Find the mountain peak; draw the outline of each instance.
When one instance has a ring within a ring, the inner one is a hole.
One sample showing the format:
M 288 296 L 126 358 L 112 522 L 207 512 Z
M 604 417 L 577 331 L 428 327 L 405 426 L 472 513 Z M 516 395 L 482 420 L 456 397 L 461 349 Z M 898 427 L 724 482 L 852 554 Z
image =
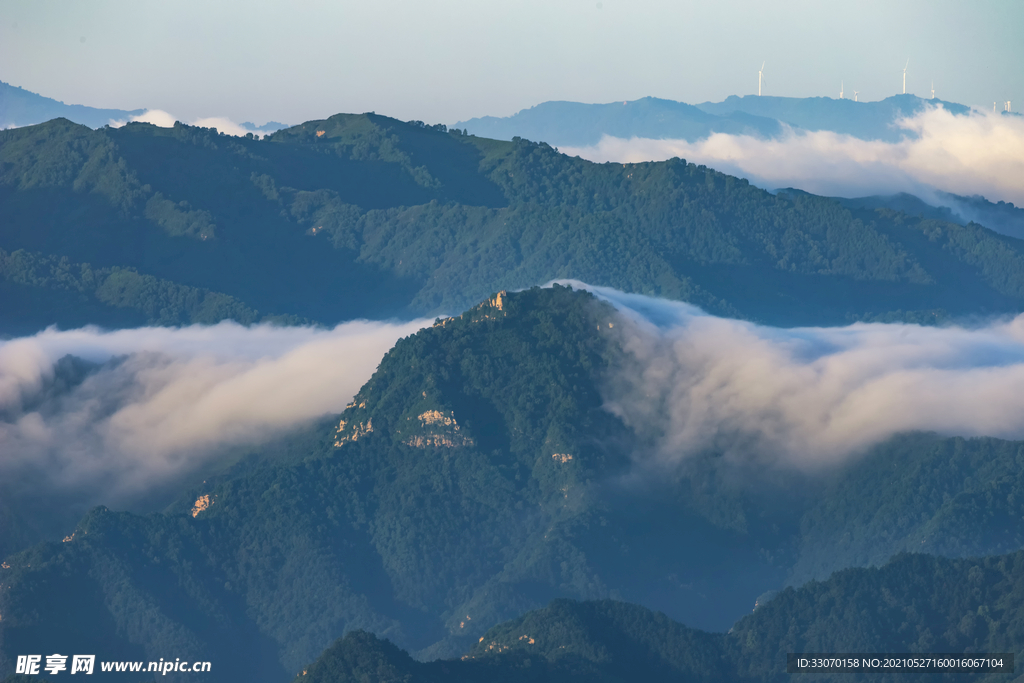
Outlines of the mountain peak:
M 511 460 L 532 468 L 539 462 L 549 462 L 555 454 L 574 454 L 564 462 L 596 464 L 589 435 L 601 433 L 600 418 L 599 374 L 606 361 L 611 328 L 606 322 L 616 311 L 587 292 L 555 285 L 549 288 L 534 288 L 519 292 L 499 291 L 459 316 L 438 319 L 433 326 L 398 342 L 385 356 L 376 372 L 341 415 L 334 436 L 335 449 L 372 438 L 419 448 L 477 448 L 505 453 Z M 558 425 L 576 425 L 567 429 Z

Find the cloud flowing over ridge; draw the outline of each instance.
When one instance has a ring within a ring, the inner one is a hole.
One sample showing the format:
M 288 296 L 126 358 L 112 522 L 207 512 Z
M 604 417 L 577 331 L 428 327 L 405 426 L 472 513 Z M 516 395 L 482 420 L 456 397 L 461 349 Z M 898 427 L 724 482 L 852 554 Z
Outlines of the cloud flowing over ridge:
M 29 337 L 0 342 L 0 475 L 9 481 L 21 474 L 41 478 L 58 490 L 85 491 L 102 486 L 98 502 L 109 502 L 147 490 L 194 470 L 228 446 L 256 444 L 325 414 L 339 412 L 370 376 L 393 342 L 422 328 L 428 322 L 388 323 L 357 321 L 339 325 L 332 330 L 299 327 L 241 326 L 234 323 L 180 328 L 143 328 L 106 332 L 91 328 L 67 331 L 48 330 Z M 69 354 L 98 365 L 70 380 L 56 367 L 59 359 Z
M 620 310 L 622 321 L 614 327 L 626 352 L 603 388 L 607 409 L 622 418 L 652 445 L 639 459 L 672 467 L 706 451 L 722 453 L 731 460 L 812 471 L 837 466 L 898 432 L 929 429 L 943 434 L 1024 439 L 1024 315 L 972 327 L 935 328 L 901 324 L 860 324 L 831 328 L 774 328 L 709 315 L 693 306 L 569 281 L 575 287 L 591 290 Z M 0 343 L 0 478 L 41 482 L 52 491 L 96 491 L 94 502 L 116 503 L 195 472 L 232 446 L 255 445 L 325 414 L 340 412 L 398 338 L 422 329 L 429 322 L 387 323 L 358 321 L 326 329 L 223 324 L 175 329 L 145 328 L 106 332 L 91 328 L 67 331 L 52 330 Z M 97 364 L 76 374 L 60 367 L 67 354 Z
M 950 435 L 1024 439 L 1024 315 L 975 327 L 927 327 L 903 324 L 856 324 L 844 327 L 780 329 L 711 316 L 692 306 L 573 282 L 611 302 L 625 318 L 621 338 L 627 355 L 606 386 L 606 408 L 654 440 L 653 461 L 672 466 L 698 453 L 714 451 L 736 460 L 813 470 L 839 465 L 869 447 L 903 431 L 924 430 Z
M 813 132 L 788 130 L 781 139 L 763 139 L 742 135 L 716 134 L 696 142 L 638 138 L 624 139 L 605 136 L 596 146 L 581 148 L 562 147 L 562 152 L 595 161 L 637 162 L 656 161 L 677 157 L 746 178 L 766 189 L 793 187 L 821 195 L 850 197 L 907 192 L 935 202 L 935 190 L 962 195 L 982 194 L 992 201 L 1004 200 L 1024 205 L 1024 117 L 977 112 L 957 116 L 937 106 L 896 122 L 899 127 L 915 135 L 895 143 L 868 141 L 828 131 Z
M 219 132 L 234 136 L 244 136 L 249 133 L 263 133 L 257 128 L 247 128 L 225 117 L 206 117 L 191 121 L 189 125 L 207 128 L 215 128 Z M 169 128 L 173 127 L 176 120 L 175 116 L 163 110 L 147 110 L 143 114 L 131 117 L 129 121 L 119 120 L 111 120 L 110 125 L 114 127 L 120 127 L 129 122 L 144 122 L 160 127 Z

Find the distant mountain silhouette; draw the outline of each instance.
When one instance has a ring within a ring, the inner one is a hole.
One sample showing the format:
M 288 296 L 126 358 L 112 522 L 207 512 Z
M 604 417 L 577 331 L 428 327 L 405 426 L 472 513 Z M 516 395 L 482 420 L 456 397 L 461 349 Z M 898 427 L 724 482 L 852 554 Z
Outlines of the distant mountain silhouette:
M 480 117 L 454 124 L 474 135 L 507 140 L 517 136 L 558 146 L 587 146 L 597 144 L 602 137 L 700 140 L 714 133 L 743 134 L 766 138 L 779 137 L 788 127 L 813 131 L 828 130 L 870 140 L 896 141 L 909 133 L 893 125 L 900 117 L 914 114 L 931 105 L 941 106 L 956 114 L 965 114 L 971 109 L 963 105 L 936 100 L 927 100 L 911 95 L 898 95 L 876 102 L 857 102 L 847 99 L 731 96 L 721 103 L 706 102 L 696 105 L 650 97 L 628 102 L 604 104 L 588 104 L 559 101 L 545 102 L 507 117 Z
M 251 122 L 244 122 L 238 125 L 251 132 L 269 134 L 288 127 L 289 125 L 274 121 L 270 121 L 260 126 L 259 126 Z
M 772 119 L 739 112 L 725 115 L 707 113 L 696 107 L 685 103 L 651 97 L 646 97 L 637 101 L 605 104 L 587 104 L 561 101 L 545 102 L 506 118 L 490 117 L 477 118 L 455 124 L 475 135 L 505 140 L 518 136 L 555 145 L 584 146 L 596 144 L 605 135 L 625 138 L 634 137 L 697 140 L 716 132 L 773 137 L 782 133 L 782 126 Z
M 145 113 L 147 109 L 126 110 L 95 108 L 77 104 L 71 105 L 0 81 L 0 130 L 34 125 L 61 118 L 96 129 L 115 122 L 121 124 Z M 286 128 L 287 124 L 274 121 L 270 121 L 262 125 L 246 122 L 239 124 L 243 129 L 253 133 L 268 134 Z
M 910 136 L 908 132 L 893 125 L 899 118 L 915 114 L 930 106 L 940 106 L 958 115 L 967 114 L 971 109 L 964 105 L 906 94 L 892 96 L 876 102 L 858 102 L 848 99 L 835 99 L 826 97 L 800 98 L 764 96 L 731 96 L 719 103 L 706 102 L 695 106 L 702 111 L 721 116 L 741 114 L 775 119 L 791 126 L 811 131 L 827 130 L 868 140 L 898 141 L 901 137 Z
M 74 122 L 93 128 L 101 127 L 108 124 L 113 120 L 127 121 L 130 117 L 144 114 L 145 109 L 128 110 L 95 108 L 76 104 L 70 105 L 0 81 L 0 129 L 28 126 L 62 117 Z

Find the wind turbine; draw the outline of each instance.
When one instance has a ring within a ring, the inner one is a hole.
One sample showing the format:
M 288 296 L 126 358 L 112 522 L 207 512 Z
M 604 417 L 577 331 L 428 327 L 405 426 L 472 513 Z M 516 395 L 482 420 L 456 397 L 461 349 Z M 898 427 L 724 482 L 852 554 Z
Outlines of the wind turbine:
M 854 92 L 855 98 L 855 102 L 859 102 L 858 97 L 859 92 L 855 90 Z
M 839 99 L 844 99 L 844 81 L 841 80 L 841 89 L 839 95 Z
M 934 85 L 934 81 L 932 81 L 931 90 L 931 99 L 935 99 L 935 92 Z
M 758 73 L 759 78 L 758 87 L 758 96 L 760 97 L 762 93 L 762 88 L 763 74 L 765 62 L 763 62 L 762 66 Z
M 907 68 L 909 65 L 909 59 L 908 59 L 904 69 L 903 72 L 903 94 L 906 94 L 906 76 Z

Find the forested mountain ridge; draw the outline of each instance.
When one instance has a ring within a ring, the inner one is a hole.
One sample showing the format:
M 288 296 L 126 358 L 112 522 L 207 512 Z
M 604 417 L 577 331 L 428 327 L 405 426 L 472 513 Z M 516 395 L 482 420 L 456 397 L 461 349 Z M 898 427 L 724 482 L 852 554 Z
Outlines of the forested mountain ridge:
M 841 567 L 880 564 L 896 553 L 923 552 L 952 557 L 966 557 L 1008 553 L 1024 547 L 1024 501 L 1018 495 L 1024 488 L 1024 443 L 991 438 L 940 438 L 934 435 L 901 435 L 870 451 L 862 460 L 838 473 L 820 493 L 818 499 L 803 512 L 800 522 L 800 547 L 789 582 L 797 584 L 812 578 L 822 579 Z
M 845 206 L 852 209 L 868 209 L 886 208 L 923 218 L 928 218 L 965 225 L 974 222 L 981 224 L 1001 234 L 1020 239 L 1024 236 L 1024 210 L 1004 201 L 990 202 L 982 196 L 976 195 L 968 197 L 941 192 L 931 205 L 912 195 L 902 193 L 897 195 L 864 197 L 851 199 L 834 198 Z M 784 192 L 795 192 L 791 188 Z
M 5 658 L 41 640 L 58 649 L 79 641 L 75 625 L 88 618 L 95 626 L 97 652 L 134 657 L 175 647 L 212 659 L 228 648 L 238 680 L 275 680 L 314 656 L 337 635 L 353 627 L 368 628 L 420 647 L 451 638 L 447 651 L 483 627 L 566 591 L 582 596 L 604 593 L 572 535 L 585 530 L 596 514 L 585 485 L 604 458 L 601 436 L 626 439 L 616 421 L 602 412 L 588 367 L 601 362 L 602 338 L 593 326 L 609 313 L 591 297 L 559 288 L 499 298 L 397 344 L 341 421 L 362 424 L 357 438 L 336 422 L 303 463 L 251 473 L 184 498 L 178 513 L 145 517 L 97 509 L 84 518 L 66 543 L 46 544 L 10 558 L 2 572 L 4 588 L 0 593 L 0 628 Z M 36 600 L 41 581 L 55 597 L 53 603 Z M 60 617 L 50 611 L 68 599 Z M 69 628 L 54 630 L 55 618 Z M 257 647 L 266 657 L 248 656 Z
M 21 250 L 9 254 L 0 249 L 0 297 L 5 303 L 3 331 L 9 334 L 28 334 L 59 320 L 65 327 L 77 327 L 100 322 L 113 327 L 128 327 L 148 325 L 165 325 L 212 324 L 228 318 L 243 324 L 259 322 L 300 322 L 296 316 L 264 316 L 227 295 L 187 286 L 141 274 L 134 268 L 111 267 L 94 269 L 87 263 L 70 263 L 66 257 L 47 256 Z
M 638 436 L 604 408 L 603 380 L 616 361 L 624 322 L 612 308 L 586 292 L 557 287 L 495 294 L 470 310 L 399 341 L 342 414 L 300 436 L 307 455 L 240 471 L 188 492 L 164 514 L 140 515 L 95 508 L 62 541 L 50 541 L 4 559 L 0 580 L 0 674 L 11 670 L 13 654 L 89 647 L 108 659 L 155 659 L 172 650 L 219 662 L 241 681 L 284 680 L 347 631 L 364 628 L 428 659 L 465 653 L 490 627 L 559 598 L 624 600 L 661 610 L 691 626 L 724 630 L 760 595 L 798 577 L 824 577 L 850 563 L 882 562 L 894 552 L 916 547 L 956 555 L 1004 550 L 1024 537 L 1019 476 L 1022 444 L 988 439 L 959 440 L 912 434 L 881 446 L 832 478 L 782 482 L 730 467 L 713 453 L 693 457 L 681 471 L 647 476 L 632 458 Z M 979 500 L 995 517 L 977 517 Z M 81 625 L 87 623 L 90 640 L 83 644 Z
M 901 555 L 881 568 L 844 570 L 823 581 L 784 591 L 738 621 L 728 633 L 709 633 L 688 628 L 662 615 L 635 605 L 612 601 L 578 602 L 562 600 L 491 629 L 462 658 L 419 663 L 390 643 L 363 632 L 350 633 L 336 642 L 294 679 L 298 683 L 345 683 L 369 679 L 426 683 L 433 681 L 531 683 L 538 681 L 600 681 L 606 683 L 633 681 L 730 681 L 756 683 L 791 680 L 786 670 L 787 653 L 1014 653 L 1018 658 L 1024 650 L 1024 578 L 1024 552 L 980 559 L 949 560 L 923 555 Z M 1011 681 L 1018 674 L 912 673 L 917 681 Z M 892 670 L 867 673 L 873 681 L 904 681 L 909 672 Z M 829 681 L 860 680 L 861 675 L 846 673 L 819 673 L 814 678 Z
M 8 332 L 51 323 L 80 324 L 69 312 L 86 299 L 98 324 L 123 325 L 127 313 L 150 322 L 293 316 L 328 324 L 351 318 L 453 312 L 498 290 L 524 288 L 559 278 L 574 278 L 623 290 L 691 301 L 713 312 L 782 324 L 838 323 L 858 319 L 936 320 L 951 315 L 1017 312 L 1024 302 L 1024 251 L 1020 242 L 977 226 L 917 218 L 886 210 L 847 209 L 832 200 L 806 195 L 773 196 L 741 180 L 678 160 L 639 164 L 594 164 L 521 139 L 501 142 L 366 113 L 308 122 L 261 139 L 233 137 L 183 125 L 165 129 L 141 123 L 94 131 L 62 120 L 0 133 L 0 248 L 39 272 L 60 261 L 72 269 L 116 269 L 164 283 L 150 293 L 139 279 L 124 289 L 117 305 L 90 291 L 74 291 L 46 278 L 24 281 L 3 273 L 17 312 L 33 309 L 21 301 L 46 300 L 49 318 L 39 310 L 3 318 Z M 150 298 L 181 299 L 166 288 L 212 293 L 223 304 L 166 306 Z

